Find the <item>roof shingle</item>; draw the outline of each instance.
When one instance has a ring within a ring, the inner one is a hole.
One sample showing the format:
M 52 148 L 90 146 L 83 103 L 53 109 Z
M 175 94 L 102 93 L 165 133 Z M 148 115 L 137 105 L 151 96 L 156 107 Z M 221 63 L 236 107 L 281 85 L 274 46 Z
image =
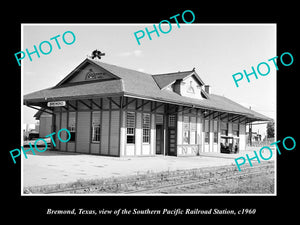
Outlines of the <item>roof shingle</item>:
M 99 66 L 120 78 L 120 79 L 104 81 L 82 83 L 75 85 L 57 87 L 57 86 L 34 92 L 24 96 L 24 102 L 28 104 L 57 100 L 79 99 L 103 96 L 110 96 L 117 95 L 132 96 L 138 98 L 146 98 L 156 101 L 160 101 L 200 108 L 245 115 L 246 116 L 258 120 L 272 120 L 272 119 L 245 107 L 227 98 L 213 94 L 209 94 L 209 99 L 198 99 L 182 96 L 176 93 L 162 88 L 171 83 L 175 80 L 183 78 L 190 75 L 194 71 L 189 71 L 165 74 L 161 74 L 153 75 L 113 65 L 90 59 L 85 59 L 88 61 Z
M 183 71 L 185 72 L 180 72 L 164 74 L 159 74 L 153 75 L 153 78 L 161 89 L 162 89 L 168 85 L 176 81 L 177 80 L 182 79 L 186 77 L 192 73 L 192 71 Z

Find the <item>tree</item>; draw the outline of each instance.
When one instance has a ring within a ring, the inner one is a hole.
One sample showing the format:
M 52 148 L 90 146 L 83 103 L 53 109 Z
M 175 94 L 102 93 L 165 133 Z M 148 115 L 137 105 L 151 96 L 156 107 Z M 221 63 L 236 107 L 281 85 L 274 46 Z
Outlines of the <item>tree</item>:
M 274 122 L 268 122 L 267 127 L 267 138 L 274 138 Z

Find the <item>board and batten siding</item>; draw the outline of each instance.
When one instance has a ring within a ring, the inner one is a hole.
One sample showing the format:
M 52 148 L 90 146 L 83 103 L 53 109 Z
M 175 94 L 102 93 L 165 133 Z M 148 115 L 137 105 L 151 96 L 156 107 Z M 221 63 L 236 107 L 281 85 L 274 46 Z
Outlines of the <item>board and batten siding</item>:
M 150 153 L 148 154 L 153 155 L 155 155 L 156 149 L 155 150 L 156 144 L 156 129 L 155 125 L 156 127 L 155 120 L 155 114 L 152 114 L 151 117 L 151 123 L 150 138 Z
M 163 111 L 164 107 L 159 107 L 153 111 L 149 111 L 159 103 L 148 103 L 143 100 L 133 101 L 126 108 L 121 109 L 116 106 L 121 103 L 118 98 L 114 98 L 115 104 L 107 99 L 96 99 L 93 101 L 101 105 L 101 108 L 86 100 L 81 101 L 91 105 L 91 108 L 79 102 L 73 102 L 73 105 L 79 105 L 76 112 L 76 135 L 75 142 L 70 141 L 66 143 L 58 140 L 56 135 L 56 149 L 63 151 L 100 155 L 119 156 L 143 156 L 156 155 L 156 115 Z M 213 115 L 204 119 L 201 112 L 197 110 L 190 110 L 177 113 L 177 155 L 194 155 L 198 152 L 220 152 L 221 121 L 220 118 L 213 119 Z M 70 121 L 70 113 L 75 111 L 71 110 L 68 112 L 61 108 L 55 110 L 56 117 L 55 124 L 57 133 L 60 129 L 69 127 L 68 120 Z M 126 128 L 126 112 L 133 112 L 135 116 L 135 143 L 127 143 Z M 196 132 L 195 139 L 190 139 L 192 144 L 183 144 L 183 121 L 185 116 L 189 118 L 189 125 L 194 124 L 193 132 Z M 100 130 L 100 142 L 92 142 L 92 128 L 91 126 L 93 111 L 99 112 Z M 149 143 L 143 143 L 143 114 L 150 114 L 150 138 Z M 246 125 L 236 122 L 239 126 L 240 150 L 244 150 L 246 142 Z M 233 136 L 233 123 L 227 122 L 228 126 L 228 136 Z M 209 143 L 205 144 L 205 131 L 209 133 Z M 214 131 L 216 131 L 218 136 L 218 143 L 214 143 Z M 67 139 L 67 133 L 62 131 L 61 136 L 63 140 Z M 164 146 L 169 141 L 164 133 Z M 167 120 L 167 117 L 164 117 L 164 124 Z M 224 121 L 229 121 L 227 116 Z M 198 151 L 194 151 L 197 146 Z M 139 108 L 136 106 L 143 106 Z M 120 112 L 122 116 L 120 119 Z
M 64 128 L 68 129 L 67 126 L 67 112 L 62 112 L 61 115 L 61 129 Z M 65 142 L 60 142 L 60 150 L 62 151 L 66 151 L 67 143 Z M 61 138 L 64 140 L 68 139 L 67 138 L 67 133 L 65 132 L 61 132 Z
M 67 151 L 70 152 L 75 152 L 75 142 L 69 142 L 67 143 L 68 147 L 67 145 Z
M 136 114 L 136 121 L 135 138 L 135 150 L 136 150 L 135 154 L 138 155 L 142 155 L 142 131 L 143 133 L 142 128 L 142 113 L 138 112 Z
M 39 137 L 44 137 L 50 134 L 51 133 L 52 117 L 51 115 L 46 113 L 42 113 L 39 120 L 40 120 L 39 133 Z
M 55 123 L 56 131 L 56 135 L 53 137 L 55 137 L 55 141 L 56 145 L 55 149 L 60 149 L 60 141 L 57 134 L 60 129 L 61 129 L 60 125 L 61 119 L 61 114 L 59 113 L 55 113 L 56 118 Z
M 95 154 L 99 155 L 100 153 L 100 146 L 99 145 L 101 144 L 97 143 L 91 143 L 91 154 Z
M 119 154 L 119 140 L 120 132 L 119 128 L 120 116 L 120 112 L 118 111 L 111 111 L 110 126 L 110 136 L 109 151 L 109 155 L 116 156 L 120 155 Z
M 57 150 L 64 151 L 82 153 L 102 155 L 119 156 L 120 140 L 120 110 L 106 110 L 100 111 L 99 115 L 101 131 L 100 132 L 100 142 L 96 143 L 91 141 L 92 129 L 91 125 L 92 119 L 92 111 L 88 110 L 89 111 L 76 111 L 76 135 L 75 142 L 70 141 L 65 143 L 66 142 L 60 142 L 56 136 Z M 62 128 L 68 128 L 68 112 L 57 112 L 56 115 L 56 126 L 57 132 Z M 67 133 L 62 131 L 61 136 L 63 140 L 67 139 Z
M 100 154 L 103 155 L 108 155 L 108 151 L 109 135 L 109 111 L 103 111 L 102 114 L 101 135 L 101 150 Z
M 101 129 L 100 132 L 100 140 L 98 143 L 97 141 L 93 142 L 92 139 L 92 133 L 89 135 L 91 135 L 90 140 L 91 141 L 90 148 L 90 153 L 93 154 L 99 155 L 100 154 L 100 150 L 101 134 Z M 101 127 L 101 111 L 94 111 L 96 112 L 91 112 L 91 122 L 92 124 L 94 120 L 95 122 L 100 124 L 100 129 Z M 96 104 L 100 102 L 99 99 Z M 95 101 L 96 103 L 96 100 Z M 91 128 L 92 130 L 92 127 Z
M 90 132 L 91 131 L 90 127 L 91 127 L 90 123 L 90 119 L 91 113 L 89 112 L 80 112 L 79 110 L 77 117 L 77 122 L 76 141 L 76 152 L 81 153 L 89 153 Z

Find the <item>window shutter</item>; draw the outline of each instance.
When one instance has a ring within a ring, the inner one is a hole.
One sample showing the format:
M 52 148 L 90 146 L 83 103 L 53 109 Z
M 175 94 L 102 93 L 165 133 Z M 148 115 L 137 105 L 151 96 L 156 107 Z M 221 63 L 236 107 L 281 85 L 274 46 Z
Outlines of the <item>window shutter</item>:
M 204 120 L 205 125 L 204 123 L 205 128 L 205 132 L 209 132 L 209 120 Z
M 163 115 L 156 115 L 156 124 L 159 125 L 163 125 Z
M 189 117 L 188 116 L 184 116 L 183 121 L 183 130 L 185 131 L 189 131 Z
M 195 132 L 196 130 L 196 117 L 191 117 L 190 120 L 191 118 L 190 124 L 190 128 L 191 132 Z
M 228 130 L 228 126 L 226 122 L 221 122 L 221 129 L 224 130 Z
M 150 129 L 150 114 L 143 114 L 143 128 L 146 129 Z
M 238 131 L 239 129 L 238 128 L 238 124 L 237 123 L 233 123 L 233 129 L 234 131 Z
M 218 121 L 215 121 L 214 119 L 214 132 L 218 132 Z
M 135 113 L 133 112 L 127 112 L 127 116 L 126 121 L 127 128 L 135 128 Z

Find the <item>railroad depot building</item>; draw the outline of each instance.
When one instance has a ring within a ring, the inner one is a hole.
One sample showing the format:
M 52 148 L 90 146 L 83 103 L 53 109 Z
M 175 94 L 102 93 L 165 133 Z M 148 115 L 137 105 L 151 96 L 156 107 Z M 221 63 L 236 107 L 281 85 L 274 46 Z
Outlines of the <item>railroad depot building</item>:
M 245 150 L 246 144 L 246 124 L 255 121 L 267 121 L 271 119 L 261 114 L 246 108 L 228 98 L 210 93 L 209 86 L 204 83 L 195 70 L 157 74 L 153 75 L 105 63 L 99 60 L 95 60 L 88 57 L 69 74 L 55 86 L 25 95 L 23 99 L 24 105 L 39 110 L 38 118 L 48 120 L 40 123 L 40 128 L 47 136 L 51 132 L 56 132 L 63 128 L 67 128 L 71 134 L 71 139 L 66 143 L 55 140 L 57 145 L 52 147 L 58 151 L 62 151 L 120 157 L 125 156 L 150 156 L 161 155 L 184 156 L 199 155 L 203 152 L 221 152 L 221 146 L 233 146 L 241 151 Z M 62 132 L 62 138 L 67 140 L 67 133 Z

